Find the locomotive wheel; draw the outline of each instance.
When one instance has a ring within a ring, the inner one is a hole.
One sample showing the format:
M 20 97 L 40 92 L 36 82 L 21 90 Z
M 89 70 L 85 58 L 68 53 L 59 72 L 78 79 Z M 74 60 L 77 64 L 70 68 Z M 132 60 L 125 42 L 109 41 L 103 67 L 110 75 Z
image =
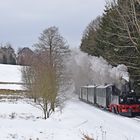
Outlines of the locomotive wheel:
M 117 115 L 118 114 L 119 114 L 118 108 L 115 109 Z
M 112 107 L 111 110 L 111 112 L 116 114 L 116 111 L 114 107 Z
M 132 110 L 133 109 L 128 109 L 129 117 L 133 117 Z

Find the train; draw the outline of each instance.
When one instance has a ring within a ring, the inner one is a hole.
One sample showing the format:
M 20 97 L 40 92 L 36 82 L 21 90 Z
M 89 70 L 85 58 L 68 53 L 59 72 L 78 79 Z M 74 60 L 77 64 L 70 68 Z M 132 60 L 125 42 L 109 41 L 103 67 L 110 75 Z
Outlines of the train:
M 140 96 L 135 93 L 134 90 L 131 90 L 125 86 L 123 90 L 119 90 L 115 85 L 111 84 L 105 84 L 103 85 L 97 85 L 99 86 L 94 85 L 90 85 L 82 86 L 80 89 L 79 98 L 80 100 L 91 104 L 97 107 L 102 108 L 111 112 L 125 116 L 129 117 L 140 116 Z

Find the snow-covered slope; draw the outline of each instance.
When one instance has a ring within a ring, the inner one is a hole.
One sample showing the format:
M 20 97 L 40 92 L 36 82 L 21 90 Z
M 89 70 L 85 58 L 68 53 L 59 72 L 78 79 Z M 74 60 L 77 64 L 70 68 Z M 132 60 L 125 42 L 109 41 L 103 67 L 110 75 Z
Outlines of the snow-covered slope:
M 22 90 L 23 88 L 23 86 L 19 84 L 23 83 L 22 82 L 22 77 L 21 68 L 23 67 L 15 65 L 10 65 L 0 64 L 0 89 L 4 89 L 17 90 Z
M 0 82 L 16 83 L 21 83 L 22 82 L 21 77 L 21 66 L 14 65 L 10 65 L 0 64 Z
M 4 89 L 15 90 L 23 90 L 24 88 L 22 84 L 0 84 L 0 89 Z
M 0 123 L 1 121 L 0 130 L 0 140 L 28 140 L 30 139 L 35 140 L 39 139 L 40 140 L 81 140 L 83 133 L 88 134 L 92 136 L 97 140 L 140 140 L 140 121 L 135 120 L 131 118 L 127 118 L 100 110 L 92 106 L 82 102 L 77 99 L 74 99 L 67 102 L 63 111 L 61 112 L 59 111 L 52 115 L 50 119 L 44 120 L 42 118 L 42 114 L 40 110 L 29 104 L 25 102 L 21 101 L 15 104 L 11 103 L 6 103 L 2 102 L 0 105 Z

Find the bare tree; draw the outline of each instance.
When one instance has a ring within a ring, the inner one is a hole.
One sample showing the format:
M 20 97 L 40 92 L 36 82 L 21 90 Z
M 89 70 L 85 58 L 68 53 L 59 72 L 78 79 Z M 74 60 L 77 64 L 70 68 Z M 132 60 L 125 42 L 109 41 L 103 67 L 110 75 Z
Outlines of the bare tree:
M 26 82 L 29 87 L 28 88 L 32 96 L 36 99 L 36 103 L 40 106 L 44 113 L 44 117 L 45 119 L 49 117 L 52 112 L 55 111 L 55 107 L 58 105 L 59 99 L 58 97 L 61 90 L 67 82 L 65 80 L 66 77 L 64 73 L 65 73 L 65 60 L 66 56 L 69 52 L 68 47 L 62 36 L 58 33 L 58 28 L 54 27 L 51 27 L 45 30 L 44 30 L 39 39 L 38 43 L 34 45 L 36 49 L 35 52 L 35 57 L 31 64 L 31 67 L 25 70 L 27 74 L 27 82 Z

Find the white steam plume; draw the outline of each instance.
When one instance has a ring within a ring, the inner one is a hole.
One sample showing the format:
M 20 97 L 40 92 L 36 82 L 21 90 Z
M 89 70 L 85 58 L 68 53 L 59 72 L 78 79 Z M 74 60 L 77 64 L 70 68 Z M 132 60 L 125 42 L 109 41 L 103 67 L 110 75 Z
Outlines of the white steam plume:
M 108 62 L 101 57 L 89 56 L 85 53 L 81 52 L 79 49 L 76 49 L 72 50 L 70 62 L 68 65 L 69 69 L 70 70 L 72 75 L 72 79 L 74 83 L 77 92 L 79 90 L 80 86 L 96 84 L 95 85 L 103 84 L 107 83 L 108 84 L 114 84 L 119 88 L 121 88 L 121 86 L 125 81 L 129 81 L 129 75 L 127 71 L 127 67 L 126 66 L 122 64 L 117 66 L 118 67 L 112 67 L 112 66 L 108 64 Z

